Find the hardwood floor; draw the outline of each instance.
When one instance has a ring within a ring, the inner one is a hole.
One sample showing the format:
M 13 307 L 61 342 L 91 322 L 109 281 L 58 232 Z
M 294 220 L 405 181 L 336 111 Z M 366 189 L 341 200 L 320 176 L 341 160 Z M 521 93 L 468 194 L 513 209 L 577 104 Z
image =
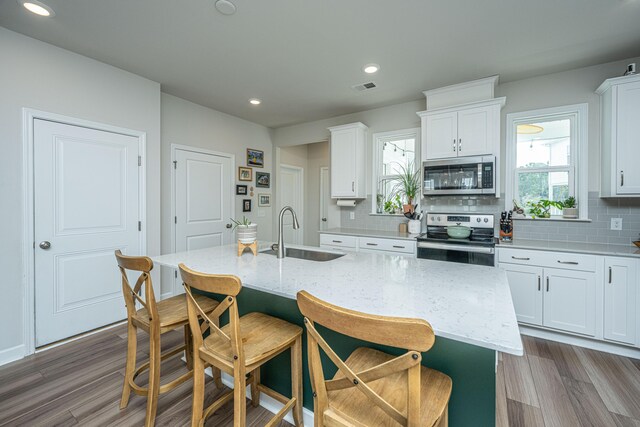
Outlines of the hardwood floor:
M 640 427 L 640 360 L 636 360 L 532 337 L 522 336 L 526 356 L 519 357 L 501 353 L 496 382 L 496 426 L 503 427 L 539 426 L 544 427 L 590 426 L 597 427 Z
M 144 397 L 132 394 L 128 408 L 119 410 L 119 402 L 122 389 L 126 350 L 126 331 L 124 326 L 118 326 L 4 366 L 0 367 L 0 426 L 134 426 L 143 424 L 146 401 Z M 156 426 L 190 426 L 192 381 L 188 381 L 176 389 L 160 396 Z M 177 356 L 162 363 L 163 384 L 187 371 L 184 364 Z M 230 402 L 207 420 L 206 426 L 233 426 L 233 403 Z M 262 407 L 254 408 L 247 402 L 247 426 L 263 426 L 273 415 Z M 184 341 L 181 332 L 175 331 L 162 336 L 163 351 L 173 347 Z M 148 335 L 140 334 L 138 342 L 138 360 L 146 358 L 149 350 Z M 221 393 L 208 378 L 206 389 L 206 405 L 212 403 Z M 137 381 L 140 385 L 146 384 L 146 374 L 142 374 Z M 289 422 L 282 422 L 279 426 L 290 426 Z

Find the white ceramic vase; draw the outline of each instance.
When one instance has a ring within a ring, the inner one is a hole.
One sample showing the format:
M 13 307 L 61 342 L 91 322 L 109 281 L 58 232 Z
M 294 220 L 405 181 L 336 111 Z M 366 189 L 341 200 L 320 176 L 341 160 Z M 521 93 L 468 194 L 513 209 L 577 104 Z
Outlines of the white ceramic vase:
M 564 218 L 578 218 L 578 209 L 576 208 L 564 208 L 562 212 Z
M 411 234 L 420 234 L 421 232 L 421 221 L 419 220 L 409 220 L 408 223 L 408 232 Z
M 257 240 L 257 224 L 251 224 L 249 225 L 238 225 L 236 228 L 236 233 L 238 241 L 244 244 L 251 244 Z

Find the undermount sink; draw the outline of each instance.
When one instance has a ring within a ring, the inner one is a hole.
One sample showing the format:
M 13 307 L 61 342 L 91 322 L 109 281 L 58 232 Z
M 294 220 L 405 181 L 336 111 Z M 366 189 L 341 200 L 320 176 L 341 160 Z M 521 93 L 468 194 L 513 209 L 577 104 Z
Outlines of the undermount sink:
M 346 254 L 343 254 L 327 252 L 303 249 L 291 248 L 285 248 L 285 256 L 288 257 L 301 259 L 322 262 L 334 260 L 341 257 Z M 262 253 L 272 255 L 277 255 L 277 251 L 273 249 L 268 249 L 259 252 Z

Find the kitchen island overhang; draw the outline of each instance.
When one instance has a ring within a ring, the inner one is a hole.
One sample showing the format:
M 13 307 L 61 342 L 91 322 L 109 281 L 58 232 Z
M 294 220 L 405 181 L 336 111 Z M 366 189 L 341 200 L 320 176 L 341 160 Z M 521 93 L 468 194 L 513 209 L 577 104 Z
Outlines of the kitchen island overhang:
M 495 375 L 496 351 L 522 356 L 523 350 L 506 274 L 498 268 L 441 262 L 382 254 L 350 253 L 333 261 L 319 262 L 292 258 L 278 259 L 274 256 L 261 253 L 255 257 L 248 253 L 238 258 L 235 245 L 218 247 L 152 257 L 157 265 L 175 268 L 182 263 L 195 270 L 215 274 L 234 274 L 242 280 L 244 288 L 238 298 L 241 314 L 257 310 L 303 326 L 303 320 L 295 301 L 296 293 L 303 289 L 333 304 L 372 314 L 421 318 L 431 323 L 436 334 L 436 343 L 430 351 L 423 354 L 423 365 L 442 371 L 454 379 L 449 411 L 451 426 L 493 426 L 495 421 Z M 284 394 L 290 393 L 288 354 L 283 354 L 264 367 L 262 377 L 265 384 Z M 357 347 L 366 345 L 399 355 L 403 350 L 372 345 L 322 329 L 326 337 L 344 359 Z M 304 367 L 304 407 L 313 410 L 313 403 L 307 367 L 305 344 Z M 327 375 L 333 375 L 336 367 L 324 359 Z M 260 244 L 261 250 L 268 248 L 267 244 Z

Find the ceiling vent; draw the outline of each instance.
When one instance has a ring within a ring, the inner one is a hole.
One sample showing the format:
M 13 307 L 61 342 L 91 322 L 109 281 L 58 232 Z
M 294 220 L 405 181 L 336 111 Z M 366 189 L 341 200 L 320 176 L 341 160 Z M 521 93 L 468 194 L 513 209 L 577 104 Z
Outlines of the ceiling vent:
M 360 92 L 373 89 L 377 87 L 375 83 L 373 82 L 369 82 L 365 83 L 359 84 L 352 86 L 353 90 Z

